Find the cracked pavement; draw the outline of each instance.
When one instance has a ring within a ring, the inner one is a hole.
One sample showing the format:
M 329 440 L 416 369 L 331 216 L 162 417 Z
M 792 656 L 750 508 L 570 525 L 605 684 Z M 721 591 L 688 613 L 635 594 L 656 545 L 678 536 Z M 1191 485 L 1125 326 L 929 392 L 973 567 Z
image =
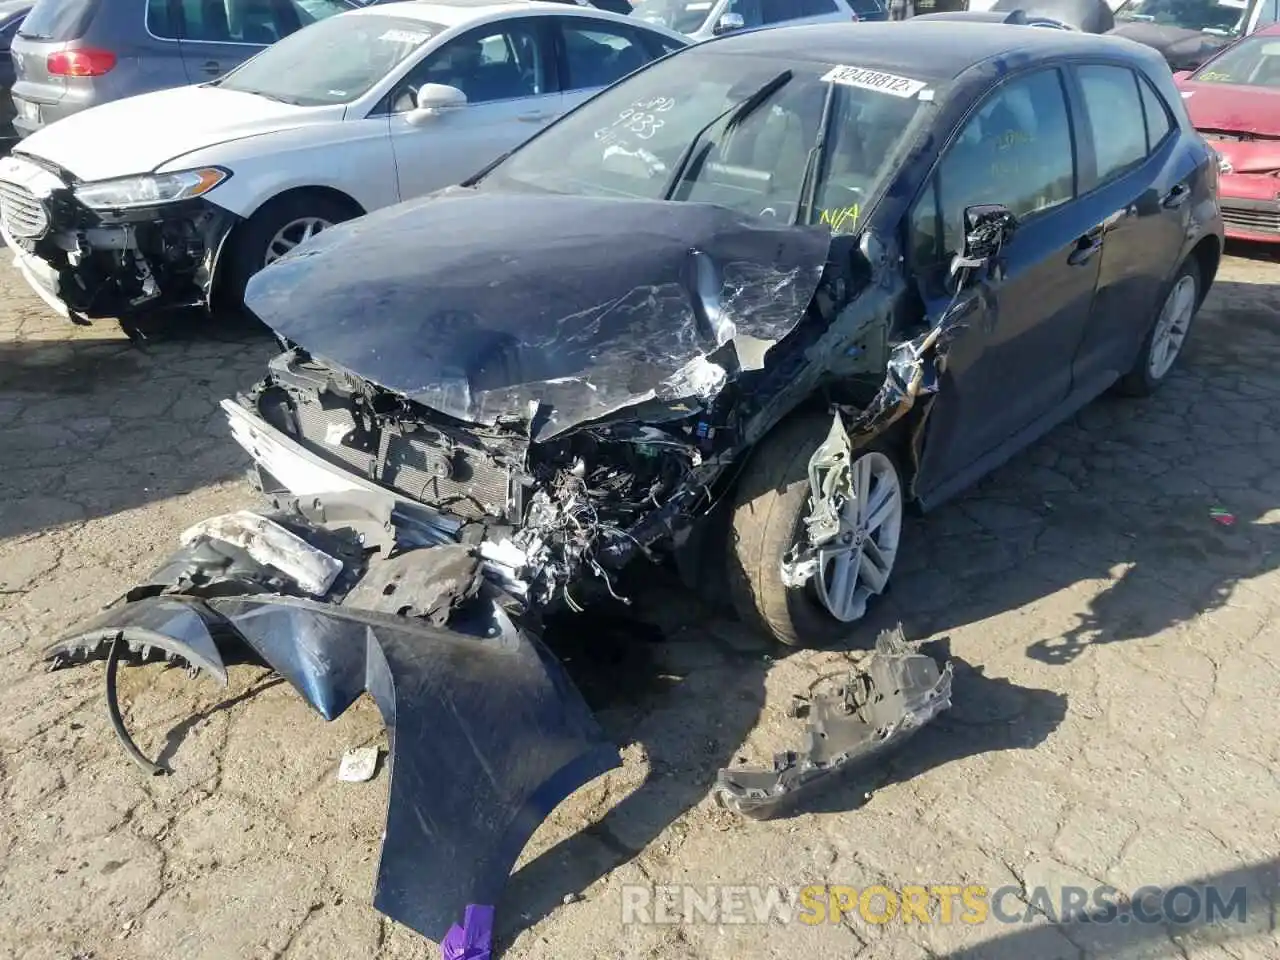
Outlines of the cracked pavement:
M 1109 883 L 1123 890 L 1204 880 L 1247 885 L 1275 904 L 1280 837 L 1280 264 L 1252 248 L 1226 259 L 1180 366 L 1152 400 L 1100 399 L 959 499 L 908 526 L 893 585 L 852 650 L 786 655 L 657 575 L 635 586 L 642 625 L 599 621 L 560 636 L 557 647 L 623 752 L 625 765 L 573 795 L 533 837 L 499 907 L 499 938 L 505 957 L 843 958 L 1166 956 L 1213 960 L 1280 957 L 1271 911 L 1254 910 L 1245 929 L 1098 926 L 1075 923 L 876 925 L 850 914 L 838 925 L 622 925 L 621 892 L 626 884 L 1012 884 L 1031 889 Z M 140 350 L 108 323 L 76 328 L 51 315 L 2 258 L 0 286 L 0 958 L 20 960 L 230 958 L 403 958 L 437 956 L 436 949 L 369 906 L 386 794 L 385 768 L 368 784 L 337 783 L 335 769 L 345 748 L 386 742 L 379 715 L 368 699 L 327 725 L 284 684 L 258 669 L 233 667 L 227 690 L 159 666 L 122 670 L 120 697 L 142 750 L 172 764 L 172 777 L 144 779 L 113 740 L 102 703 L 102 664 L 48 675 L 36 658 L 42 644 L 150 571 L 190 523 L 253 503 L 216 401 L 258 378 L 274 344 L 258 331 L 221 322 L 192 323 Z M 954 706 L 873 777 L 838 784 L 793 818 L 753 824 L 716 809 L 705 796 L 718 768 L 739 759 L 760 761 L 797 742 L 798 726 L 785 715 L 792 694 L 856 660 L 879 628 L 901 619 L 910 638 L 946 639 L 957 664 Z M 1228 526 L 1209 515 L 1218 506 L 1235 516 Z

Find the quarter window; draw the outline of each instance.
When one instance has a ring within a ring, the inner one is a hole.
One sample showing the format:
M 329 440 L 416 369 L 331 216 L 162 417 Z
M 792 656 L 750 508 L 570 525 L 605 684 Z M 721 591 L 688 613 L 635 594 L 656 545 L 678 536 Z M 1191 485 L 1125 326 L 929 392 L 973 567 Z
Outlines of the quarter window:
M 650 59 L 630 30 L 603 25 L 597 22 L 580 23 L 564 18 L 561 29 L 564 45 L 568 89 L 584 89 L 607 86 L 644 65 Z
M 1141 99 L 1136 75 L 1128 68 L 1100 65 L 1086 65 L 1077 69 L 1082 89 L 1096 156 L 1098 182 L 1103 183 L 1121 176 L 1140 165 L 1147 155 L 1144 106 Z
M 1146 122 L 1147 143 L 1148 153 L 1152 153 L 1171 131 L 1172 125 L 1167 109 L 1162 99 L 1146 80 L 1139 80 L 1139 86 Z
M 1001 203 L 1022 220 L 1072 199 L 1075 195 L 1074 149 L 1066 97 L 1058 70 L 1044 70 L 1003 84 L 971 116 L 939 162 L 925 193 L 918 199 L 910 219 L 910 248 L 920 267 L 942 263 L 961 250 L 963 243 L 963 212 L 969 205 Z

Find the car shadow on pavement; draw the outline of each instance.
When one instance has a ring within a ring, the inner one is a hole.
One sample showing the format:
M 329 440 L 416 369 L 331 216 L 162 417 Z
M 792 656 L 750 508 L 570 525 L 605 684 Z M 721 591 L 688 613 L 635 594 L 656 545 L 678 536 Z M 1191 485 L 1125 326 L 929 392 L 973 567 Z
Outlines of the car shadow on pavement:
M 1280 306 L 1274 287 L 1220 281 L 1193 330 L 1184 361 L 1154 395 L 1144 400 L 1103 396 L 997 470 L 962 497 L 908 523 L 890 602 L 911 635 L 937 634 L 1024 607 L 1055 594 L 1076 598 L 1076 624 L 1062 634 L 1026 637 L 1026 656 L 1050 665 L 1070 664 L 1091 646 L 1146 638 L 1224 606 L 1235 592 L 1280 563 L 1280 331 L 1273 320 Z
M 810 655 L 791 651 L 754 634 L 674 584 L 664 571 L 650 570 L 635 589 L 634 610 L 613 616 L 592 610 L 548 623 L 546 639 L 600 718 L 608 736 L 643 758 L 639 765 L 629 764 L 584 816 L 574 799 L 564 806 L 575 811 L 560 824 L 578 829 L 519 868 L 506 889 L 498 934 L 503 946 L 561 905 L 563 893 L 581 891 L 642 852 L 699 804 L 728 819 L 738 815 L 711 807 L 707 797 L 720 769 L 745 762 L 744 744 L 763 719 L 767 686 L 777 698 L 804 691 L 818 675 L 801 661 Z M 871 770 L 835 777 L 783 815 L 855 809 L 875 789 L 973 754 L 1035 747 L 1056 728 L 1066 714 L 1066 697 L 985 677 L 981 670 L 951 656 L 947 637 L 924 646 L 923 652 L 954 665 L 953 708 Z M 833 650 L 826 677 L 847 676 L 853 660 Z M 803 722 L 790 719 L 780 733 L 791 747 L 800 747 Z
M 119 513 L 238 476 L 249 460 L 231 439 L 217 403 L 260 378 L 276 346 L 258 327 L 211 322 L 174 329 L 140 347 L 107 331 L 84 330 L 86 335 L 0 342 L 0 498 L 12 508 L 0 512 L 0 539 Z
M 1078 960 L 1083 957 L 1104 957 L 1110 960 L 1139 960 L 1147 957 L 1238 956 L 1274 956 L 1280 922 L 1280 860 L 1271 859 L 1204 877 L 1170 882 L 1169 878 L 1151 877 L 1141 905 L 1133 910 L 1102 907 L 1073 916 L 1049 917 L 1050 923 L 1041 922 L 1046 916 L 1011 896 L 1001 910 L 1017 930 L 944 955 L 940 960 Z M 1050 889 L 1045 897 L 1035 899 L 1047 905 L 1063 903 L 1062 890 Z M 1257 953 L 1237 954 L 1235 949 L 1255 948 Z M 1111 894 L 1111 901 L 1121 907 L 1121 897 Z M 1084 890 L 1093 905 L 1095 890 Z

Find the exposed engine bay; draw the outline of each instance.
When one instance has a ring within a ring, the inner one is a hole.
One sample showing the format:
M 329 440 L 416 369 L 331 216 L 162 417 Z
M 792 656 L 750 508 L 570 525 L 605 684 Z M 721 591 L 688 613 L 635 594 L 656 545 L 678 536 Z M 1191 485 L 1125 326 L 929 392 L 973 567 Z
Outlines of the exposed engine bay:
M 18 255 L 18 266 L 40 294 L 76 321 L 119 317 L 129 330 L 129 318 L 156 307 L 194 307 L 208 304 L 217 258 L 239 217 L 202 199 L 115 210 L 93 210 L 75 197 L 73 179 L 66 171 L 44 169 L 31 158 L 14 156 L 0 162 L 0 198 L 3 202 L 3 233 Z
M 709 503 L 709 490 L 721 469 L 716 452 L 731 449 L 731 412 L 716 403 L 655 426 L 628 419 L 586 427 L 541 444 L 529 441 L 529 420 L 500 422 L 490 427 L 462 423 L 353 375 L 337 372 L 296 348 L 272 360 L 268 377 L 240 399 L 242 405 L 309 451 L 341 469 L 353 471 L 403 497 L 426 505 L 457 524 L 457 539 L 479 545 L 494 578 L 515 595 L 541 605 L 561 602 L 577 606 L 571 587 L 582 577 L 593 576 L 611 593 L 613 573 L 638 551 L 645 551 Z M 266 471 L 258 471 L 264 493 L 281 493 L 286 489 Z M 651 522 L 655 511 L 672 519 Z

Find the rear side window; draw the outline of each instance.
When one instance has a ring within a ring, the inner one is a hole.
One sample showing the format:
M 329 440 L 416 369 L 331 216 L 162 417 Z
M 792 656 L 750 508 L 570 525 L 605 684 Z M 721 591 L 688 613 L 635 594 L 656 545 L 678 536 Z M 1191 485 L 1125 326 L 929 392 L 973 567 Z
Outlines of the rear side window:
M 1103 183 L 1121 176 L 1140 165 L 1147 157 L 1146 117 L 1136 75 L 1128 68 L 1100 65 L 1087 65 L 1078 68 L 1078 75 L 1082 88 L 1096 155 L 1098 182 Z
M 1148 153 L 1154 152 L 1157 147 L 1171 131 L 1172 125 L 1167 109 L 1162 99 L 1145 79 L 1140 79 L 1139 86 L 1146 122 L 1147 143 Z
M 269 45 L 294 32 L 305 24 L 333 13 L 324 5 L 310 4 L 300 5 L 289 0 L 148 0 L 147 27 L 154 36 L 164 39 L 183 39 L 193 41 Z
M 28 39 L 56 42 L 66 42 L 80 39 L 84 35 L 100 4 L 100 0 L 38 0 L 19 30 L 19 35 Z
M 560 25 L 567 72 L 567 89 L 586 89 L 606 86 L 645 65 L 651 58 L 630 30 L 620 25 L 606 24 L 594 20 L 584 21 L 568 18 L 557 18 Z

